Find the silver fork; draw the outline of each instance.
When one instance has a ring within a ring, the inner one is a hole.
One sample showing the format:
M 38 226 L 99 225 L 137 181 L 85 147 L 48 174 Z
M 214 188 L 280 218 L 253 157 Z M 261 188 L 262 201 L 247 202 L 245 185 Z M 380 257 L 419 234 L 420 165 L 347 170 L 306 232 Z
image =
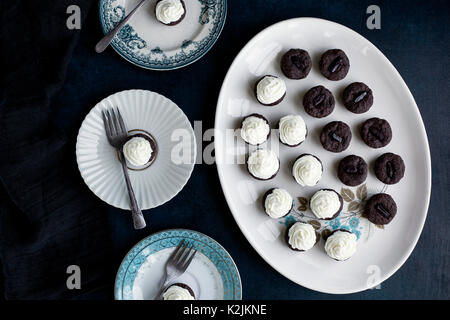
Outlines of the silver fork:
M 125 179 L 130 201 L 130 207 L 132 215 L 133 223 L 135 229 L 143 229 L 146 225 L 145 220 L 136 200 L 135 194 L 129 177 L 125 158 L 123 152 L 123 146 L 128 138 L 128 133 L 122 117 L 118 109 L 114 110 L 103 110 L 102 113 L 106 134 L 110 145 L 114 147 L 118 151 L 120 163 L 121 163 Z
M 165 269 L 165 273 L 162 282 L 162 284 L 156 296 L 156 299 L 160 299 L 166 287 L 171 281 L 177 277 L 181 276 L 186 270 L 192 261 L 197 251 L 193 247 L 192 245 L 184 244 L 184 238 L 176 248 L 171 254 L 168 259 L 166 263 Z

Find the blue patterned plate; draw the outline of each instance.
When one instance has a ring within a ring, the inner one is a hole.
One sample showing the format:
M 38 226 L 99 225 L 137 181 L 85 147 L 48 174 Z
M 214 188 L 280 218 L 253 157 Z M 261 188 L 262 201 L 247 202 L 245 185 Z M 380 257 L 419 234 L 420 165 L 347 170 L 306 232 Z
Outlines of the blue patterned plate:
M 180 282 L 188 285 L 194 290 L 197 300 L 241 300 L 242 292 L 240 276 L 236 266 L 227 251 L 213 239 L 199 232 L 183 229 L 172 229 L 153 234 L 142 240 L 131 249 L 120 265 L 115 282 L 115 300 L 150 300 L 154 298 L 158 290 L 158 285 L 163 275 L 165 263 L 170 254 L 182 239 L 193 245 L 198 252 L 186 272 L 174 282 Z
M 156 0 L 151 0 L 140 9 L 116 36 L 111 43 L 112 47 L 124 58 L 135 65 L 152 70 L 169 70 L 183 67 L 196 61 L 209 51 L 218 38 L 223 28 L 226 18 L 227 0 L 191 0 L 185 1 L 186 9 L 186 16 L 180 23 L 174 26 L 166 26 L 157 21 L 154 13 Z M 100 23 L 105 34 L 121 21 L 137 4 L 139 0 L 99 0 Z

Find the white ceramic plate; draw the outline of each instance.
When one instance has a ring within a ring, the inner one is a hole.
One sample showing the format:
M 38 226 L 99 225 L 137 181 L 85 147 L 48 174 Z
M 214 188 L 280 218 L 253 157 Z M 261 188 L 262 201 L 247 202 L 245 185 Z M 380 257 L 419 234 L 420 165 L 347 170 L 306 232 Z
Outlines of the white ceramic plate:
M 141 209 L 148 209 L 161 205 L 175 196 L 187 182 L 192 172 L 196 156 L 196 143 L 193 130 L 187 117 L 177 105 L 167 98 L 154 92 L 143 90 L 126 90 L 112 95 L 99 102 L 88 114 L 82 124 L 77 138 L 76 149 L 77 162 L 81 174 L 88 187 L 102 200 L 113 206 L 124 209 L 129 209 L 129 199 L 121 166 L 114 148 L 108 143 L 101 115 L 101 111 L 107 108 L 118 107 L 130 134 L 136 130 L 141 133 L 148 133 L 153 136 L 157 144 L 157 156 L 150 166 L 136 170 L 129 170 L 130 179 L 134 189 L 138 203 Z
M 274 179 L 267 181 L 256 181 L 247 173 L 245 164 L 233 164 L 235 157 L 243 163 L 250 149 L 237 137 L 237 148 L 225 144 L 226 139 L 215 139 L 218 174 L 227 202 L 244 235 L 256 250 L 272 267 L 291 280 L 310 289 L 330 293 L 350 293 L 364 290 L 375 286 L 389 277 L 404 263 L 412 251 L 420 235 L 426 217 L 431 187 L 431 173 L 430 156 L 426 132 L 417 106 L 406 84 L 388 59 L 370 42 L 355 32 L 339 24 L 314 18 L 298 18 L 278 23 L 262 31 L 245 46 L 233 62 L 223 83 L 216 112 L 215 128 L 220 132 L 238 127 L 242 117 L 254 112 L 264 115 L 274 128 L 281 117 L 287 114 L 300 114 L 306 121 L 309 132 L 307 140 L 299 147 L 291 148 L 277 144 L 278 134 L 272 134 L 272 140 L 264 145 L 278 152 L 281 163 L 280 171 Z M 303 197 L 307 199 L 317 190 L 323 188 L 332 188 L 339 192 L 344 187 L 337 177 L 336 170 L 339 160 L 350 154 L 356 154 L 363 157 L 369 165 L 370 169 L 365 186 L 357 188 L 348 188 L 343 212 L 340 217 L 330 222 L 314 220 L 312 214 L 302 206 L 305 201 L 296 200 L 295 209 L 287 218 L 272 221 L 263 211 L 261 197 L 270 187 L 282 187 L 288 190 L 294 198 Z M 323 240 L 305 254 L 289 250 L 283 239 L 286 226 L 296 220 L 311 221 L 322 233 L 344 228 L 358 235 L 358 251 L 352 258 L 344 262 L 334 261 L 325 254 Z M 382 191 L 392 194 L 398 206 L 398 212 L 393 221 L 382 229 L 362 218 L 360 212 L 365 200 L 372 195 Z M 287 85 L 287 95 L 282 103 L 274 107 L 264 107 L 256 102 L 253 92 L 254 81 L 265 74 L 274 74 L 283 78 Z M 316 187 L 300 187 L 290 174 L 294 158 L 305 152 L 318 156 L 324 164 L 324 175 Z M 336 99 L 335 111 L 326 118 L 316 119 L 306 114 L 302 104 L 303 95 L 309 88 L 321 84 L 332 91 Z M 351 126 L 353 138 L 349 148 L 340 154 L 334 154 L 323 149 L 319 140 L 320 129 L 327 123 L 336 120 L 342 120 Z M 303 48 L 310 53 L 314 66 L 308 77 L 302 80 L 288 80 L 282 73 L 279 66 L 281 55 L 290 48 Z M 405 177 L 397 184 L 387 187 L 375 178 L 372 167 L 376 158 L 386 152 L 393 152 L 402 156 L 406 165 Z M 332 48 L 339 48 L 345 51 L 350 59 L 351 67 L 346 79 L 337 82 L 329 81 L 320 74 L 317 66 L 322 52 Z M 380 149 L 371 149 L 361 140 L 358 128 L 361 123 L 374 116 L 387 119 L 393 128 L 393 139 L 389 145 Z M 365 114 L 356 115 L 346 110 L 340 97 L 344 88 L 354 81 L 366 82 L 374 93 L 374 106 Z
M 183 67 L 196 61 L 209 51 L 217 40 L 223 28 L 226 19 L 227 5 L 227 0 L 185 0 L 186 14 L 184 18 L 179 24 L 172 26 L 166 26 L 157 21 L 154 10 L 157 0 L 150 0 L 137 12 L 114 38 L 111 45 L 117 53 L 130 62 L 141 67 L 154 70 L 169 70 Z M 99 12 L 102 29 L 105 34 L 121 21 L 131 11 L 136 7 L 140 0 L 99 0 Z
M 182 283 L 188 285 L 194 292 L 197 300 L 240 300 L 242 296 L 242 289 L 240 276 L 238 270 L 231 257 L 225 249 L 213 239 L 201 233 L 185 229 L 173 229 L 159 232 L 147 237 L 134 246 L 125 257 L 120 266 L 115 281 L 115 300 L 153 300 L 159 289 L 159 285 L 163 276 L 166 262 L 175 247 L 183 240 L 194 247 L 198 251 L 185 273 L 171 283 Z

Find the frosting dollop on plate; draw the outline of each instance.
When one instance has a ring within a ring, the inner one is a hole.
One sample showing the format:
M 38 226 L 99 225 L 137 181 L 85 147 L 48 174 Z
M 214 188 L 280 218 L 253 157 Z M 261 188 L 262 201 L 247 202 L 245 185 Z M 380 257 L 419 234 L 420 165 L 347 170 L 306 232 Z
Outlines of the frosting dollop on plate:
M 343 261 L 349 259 L 356 251 L 357 243 L 357 239 L 355 234 L 348 232 L 338 230 L 328 237 L 325 244 L 325 250 L 328 255 L 332 258 L 336 260 Z
M 293 201 L 292 197 L 285 189 L 275 188 L 266 195 L 264 203 L 264 207 L 267 214 L 271 217 L 276 219 L 287 215 L 290 211 L 293 205 Z
M 284 96 L 286 92 L 286 84 L 281 78 L 274 76 L 267 75 L 262 78 L 257 84 L 256 89 L 256 95 L 259 102 L 265 105 L 269 105 L 274 104 L 280 101 Z
M 126 159 L 130 163 L 135 166 L 142 166 L 146 164 L 150 159 L 153 152 L 150 142 L 146 139 L 141 137 L 133 137 L 124 144 L 123 148 L 123 152 Z
M 185 13 L 185 9 L 181 0 L 161 0 L 157 2 L 155 9 L 156 18 L 161 22 L 165 24 L 169 24 L 174 23 L 178 21 L 182 18 Z
M 322 177 L 323 169 L 322 165 L 318 158 L 310 154 L 306 154 L 299 157 L 295 162 L 292 169 L 292 173 L 297 183 L 303 186 L 313 186 L 317 184 Z
M 296 146 L 303 142 L 306 138 L 307 134 L 307 130 L 306 123 L 300 115 L 288 115 L 281 118 L 279 122 L 279 129 L 280 141 L 284 144 L 290 146 Z
M 248 159 L 248 170 L 251 175 L 258 179 L 266 180 L 272 178 L 278 172 L 280 165 L 279 160 L 276 154 L 272 150 L 266 149 L 259 149 L 251 153 Z
M 314 228 L 311 224 L 299 222 L 294 223 L 289 229 L 288 234 L 288 242 L 291 247 L 296 250 L 305 251 L 310 249 L 316 244 L 317 236 Z
M 332 190 L 320 190 L 315 193 L 312 197 L 310 201 L 310 206 L 313 213 L 319 218 L 323 219 L 327 219 L 331 218 L 338 213 L 340 209 L 342 204 L 338 194 Z
M 270 133 L 270 127 L 267 121 L 264 117 L 257 115 L 250 115 L 243 120 L 241 128 L 241 136 L 244 141 L 252 145 L 258 145 L 264 143 L 267 139 Z

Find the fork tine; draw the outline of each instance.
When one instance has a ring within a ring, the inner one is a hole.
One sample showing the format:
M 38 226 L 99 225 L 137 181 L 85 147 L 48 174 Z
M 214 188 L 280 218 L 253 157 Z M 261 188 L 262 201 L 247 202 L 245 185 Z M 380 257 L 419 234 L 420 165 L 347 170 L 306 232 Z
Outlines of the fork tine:
M 112 136 L 118 135 L 117 134 L 117 129 L 115 125 L 115 121 L 111 114 L 111 110 L 107 110 L 108 117 L 110 125 L 110 128 Z
M 111 137 L 113 137 L 115 134 L 115 130 L 111 116 L 110 111 L 111 110 L 107 110 L 107 112 L 106 110 L 107 116 L 109 127 Z
M 184 243 L 184 239 L 182 239 L 179 243 L 178 245 L 171 254 L 168 259 L 168 261 L 172 260 L 183 245 Z
M 173 260 L 174 264 L 178 265 L 182 256 L 183 256 L 186 251 L 188 247 L 187 245 L 183 245 L 179 251 L 176 255 Z
M 120 133 L 120 129 L 118 125 L 118 123 L 114 109 L 112 109 L 110 110 L 111 114 L 111 117 L 114 129 L 115 129 L 115 135 L 121 134 Z
M 113 119 L 113 122 L 116 130 L 116 134 L 118 135 L 122 133 L 119 123 L 118 119 L 117 118 L 116 113 L 114 109 L 111 110 L 111 111 Z
M 189 258 L 186 261 L 182 266 L 182 272 L 185 272 L 186 270 L 189 266 L 193 259 L 196 254 L 197 251 L 194 248 L 191 254 L 191 251 L 190 254 Z
M 190 245 L 183 256 L 179 258 L 181 259 L 179 261 L 178 263 L 181 268 L 187 260 L 188 257 L 190 253 L 194 250 L 192 245 Z
M 105 110 L 102 111 L 102 116 L 103 120 L 106 133 L 108 138 L 111 136 L 110 126 Z
M 122 133 L 127 133 L 127 130 L 125 124 L 118 108 L 117 106 L 116 111 L 117 109 L 117 114 L 120 128 L 121 128 Z

